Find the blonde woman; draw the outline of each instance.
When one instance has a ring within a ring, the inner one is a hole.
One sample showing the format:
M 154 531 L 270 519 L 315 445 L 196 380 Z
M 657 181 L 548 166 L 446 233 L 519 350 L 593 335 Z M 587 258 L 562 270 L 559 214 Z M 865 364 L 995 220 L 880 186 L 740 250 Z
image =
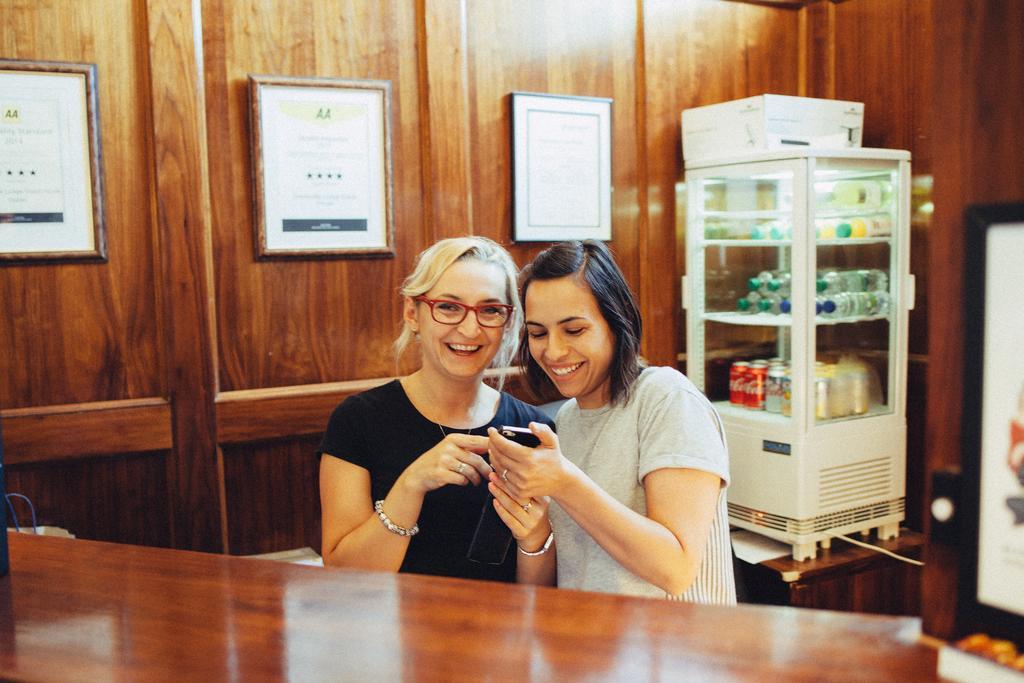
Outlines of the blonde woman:
M 421 360 L 418 371 L 347 399 L 334 410 L 319 448 L 322 519 L 322 549 L 325 565 L 515 582 L 518 554 L 513 548 L 499 565 L 468 560 L 467 551 L 486 499 L 488 426 L 525 426 L 531 422 L 553 423 L 540 411 L 482 382 L 487 367 L 508 367 L 519 341 L 522 319 L 516 284 L 516 264 L 499 244 L 481 236 L 444 239 L 423 252 L 403 284 L 403 331 L 394 344 L 397 357 L 415 345 Z M 545 501 L 518 500 L 505 496 L 505 521 L 523 552 L 531 552 L 542 545 L 549 531 Z

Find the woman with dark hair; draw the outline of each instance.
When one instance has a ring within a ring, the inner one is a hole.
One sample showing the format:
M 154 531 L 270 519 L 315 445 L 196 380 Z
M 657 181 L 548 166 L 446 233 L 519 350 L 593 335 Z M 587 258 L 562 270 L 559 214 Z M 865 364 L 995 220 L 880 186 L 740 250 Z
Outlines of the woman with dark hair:
M 520 446 L 490 429 L 491 490 L 506 509 L 516 500 L 550 498 L 551 532 L 542 552 L 521 557 L 522 571 L 541 582 L 577 589 L 659 597 L 703 603 L 732 604 L 736 602 L 725 501 L 729 459 L 719 416 L 706 398 L 683 374 L 669 367 L 645 367 L 639 355 L 642 324 L 635 298 L 606 245 L 591 240 L 556 244 L 538 255 L 521 275 L 520 293 L 524 306 L 527 335 L 519 349 L 528 385 L 540 395 L 553 386 L 568 399 L 556 416 L 558 436 L 547 426 L 531 422 L 530 429 L 542 442 L 536 449 Z

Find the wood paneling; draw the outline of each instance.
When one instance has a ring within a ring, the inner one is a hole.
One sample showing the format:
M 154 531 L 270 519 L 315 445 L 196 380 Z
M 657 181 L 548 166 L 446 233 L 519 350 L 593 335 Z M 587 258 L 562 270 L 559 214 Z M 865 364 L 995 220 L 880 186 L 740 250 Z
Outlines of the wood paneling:
M 214 329 L 210 301 L 213 297 L 210 242 L 210 205 L 202 76 L 191 8 L 173 0 L 148 0 L 147 18 L 153 136 L 157 164 L 154 185 L 159 201 L 157 219 L 167 300 L 164 312 L 174 415 L 173 423 L 174 445 L 168 467 L 168 482 L 170 489 L 173 546 L 214 551 L 222 549 L 215 450 L 213 401 L 217 388 Z
M 166 452 L 130 453 L 113 456 L 47 463 L 12 464 L 4 467 L 7 491 L 27 495 L 32 502 L 40 525 L 61 527 L 80 538 L 166 547 L 171 545 Z M 30 526 L 30 514 L 23 500 L 12 499 L 21 527 Z M 5 424 L 4 435 L 6 445 L 7 432 Z
M 46 2 L 0 2 L 0 58 L 94 63 L 97 67 L 97 86 L 108 253 L 108 263 L 3 265 L 0 269 L 0 350 L 0 404 L 4 409 L 164 396 L 158 286 L 152 235 L 152 151 L 148 135 L 147 73 L 145 67 L 145 16 L 138 3 L 104 3 L 96 7 L 74 0 L 50 0 Z M 110 34 L 109 27 L 118 26 L 117 34 Z
M 648 223 L 645 248 L 637 256 L 643 261 L 641 301 L 646 333 L 646 353 L 654 362 L 675 365 L 677 353 L 685 351 L 684 316 L 681 307 L 679 276 L 685 272 L 684 234 L 677 226 L 677 219 L 676 184 L 683 181 L 684 169 L 681 151 L 680 116 L 682 109 L 764 93 L 797 94 L 799 54 L 798 12 L 754 5 L 706 0 L 682 3 L 671 0 L 649 0 L 643 3 L 645 131 L 646 137 L 647 200 L 645 210 Z
M 926 446 L 926 472 L 959 467 L 963 361 L 965 350 L 962 343 L 963 311 L 956 303 L 963 286 L 964 210 L 969 204 L 1018 201 L 1024 198 L 1024 149 L 1017 142 L 1024 113 L 1024 43 L 1018 38 L 1024 31 L 1024 5 L 996 0 L 980 0 L 967 7 L 953 0 L 933 0 L 931 22 L 934 31 L 933 70 L 936 77 L 932 98 L 933 156 L 935 211 L 932 222 L 930 248 L 930 300 L 944 303 L 933 307 L 928 317 L 930 346 Z M 924 580 L 923 622 L 926 632 L 947 638 L 974 625 L 954 623 L 954 604 L 957 583 L 956 548 L 933 542 L 928 549 Z
M 374 379 L 292 387 L 224 392 L 217 397 L 218 442 L 222 444 L 245 443 L 322 433 L 332 409 L 347 397 L 387 382 L 392 378 Z
M 172 447 L 171 410 L 168 402 L 160 398 L 130 400 L 2 410 L 5 461 L 7 465 L 79 458 L 103 454 L 166 450 Z
M 313 438 L 225 447 L 223 453 L 228 539 L 227 551 L 233 554 L 254 554 L 307 546 L 319 551 L 321 545 L 319 486 L 319 459 L 314 455 L 320 440 L 319 435 Z
M 411 2 L 370 3 L 354 2 L 245 2 L 203 2 L 203 51 L 211 185 L 216 191 L 212 210 L 221 391 L 232 391 L 392 376 L 397 372 L 387 346 L 399 330 L 400 308 L 396 287 L 426 242 L 420 228 L 422 211 L 420 117 L 415 12 Z M 384 79 L 392 81 L 392 126 L 396 257 L 392 259 L 322 260 L 254 260 L 246 75 L 250 73 L 278 75 Z
M 525 264 L 547 244 L 510 244 L 512 218 L 510 92 L 517 91 L 612 98 L 612 179 L 613 251 L 633 287 L 639 286 L 637 186 L 637 144 L 635 120 L 636 87 L 634 74 L 636 23 L 635 5 L 627 2 L 606 3 L 598 13 L 587 0 L 467 3 L 467 37 L 470 144 L 472 164 L 473 223 L 475 232 L 508 245 L 518 264 Z

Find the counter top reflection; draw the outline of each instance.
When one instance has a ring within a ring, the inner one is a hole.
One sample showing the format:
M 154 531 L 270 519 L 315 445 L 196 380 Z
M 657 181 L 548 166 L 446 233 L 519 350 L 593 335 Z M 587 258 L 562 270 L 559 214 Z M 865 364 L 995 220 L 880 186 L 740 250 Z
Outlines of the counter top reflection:
M 737 680 L 934 680 L 935 652 L 917 642 L 920 621 L 914 618 L 869 616 L 782 607 L 746 606 L 723 608 L 580 592 L 418 576 L 328 569 L 209 554 L 10 533 L 11 575 L 0 580 L 0 676 L 4 679 L 87 680 L 437 680 Z

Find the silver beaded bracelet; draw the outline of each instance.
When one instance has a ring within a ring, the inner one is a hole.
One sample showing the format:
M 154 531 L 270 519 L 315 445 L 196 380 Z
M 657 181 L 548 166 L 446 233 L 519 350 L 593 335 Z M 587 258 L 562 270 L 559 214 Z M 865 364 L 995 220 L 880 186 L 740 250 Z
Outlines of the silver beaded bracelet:
M 400 536 L 409 537 L 416 535 L 419 531 L 418 523 L 409 528 L 404 527 L 394 523 L 383 510 L 383 500 L 379 500 L 374 503 L 374 509 L 379 519 L 386 529 L 391 532 Z
M 533 557 L 543 555 L 549 550 L 554 538 L 554 534 L 552 530 L 540 549 L 536 551 L 526 551 L 520 545 L 518 548 L 520 553 L 526 556 Z

